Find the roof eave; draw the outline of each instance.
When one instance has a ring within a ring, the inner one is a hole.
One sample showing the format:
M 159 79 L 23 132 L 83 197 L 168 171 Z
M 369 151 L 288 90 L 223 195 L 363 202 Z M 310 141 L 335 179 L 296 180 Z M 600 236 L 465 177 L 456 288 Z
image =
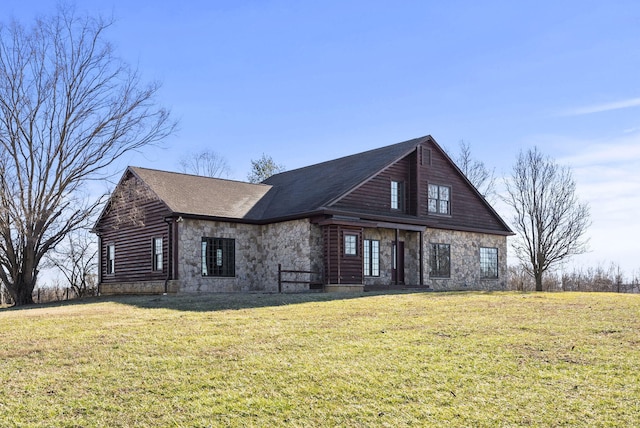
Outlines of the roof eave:
M 419 228 L 426 228 L 490 234 L 502 236 L 509 236 L 516 235 L 511 231 L 502 231 L 490 229 L 474 228 L 459 226 L 450 226 L 434 225 L 427 219 L 416 218 L 412 219 L 391 216 L 370 214 L 334 209 L 323 207 L 316 210 L 289 215 L 264 219 L 235 218 L 187 213 L 173 212 L 165 217 L 188 219 L 194 220 L 217 221 L 257 225 L 263 225 L 303 219 L 309 219 L 320 216 L 336 216 L 351 217 L 355 219 L 359 219 L 365 222 L 374 222 L 380 225 L 385 224 L 393 225 L 394 224 L 415 226 Z

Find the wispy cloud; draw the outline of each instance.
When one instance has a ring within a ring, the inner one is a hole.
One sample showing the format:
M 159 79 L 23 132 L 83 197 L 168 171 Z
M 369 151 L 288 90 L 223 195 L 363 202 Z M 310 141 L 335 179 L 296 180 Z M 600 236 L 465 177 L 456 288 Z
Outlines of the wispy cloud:
M 592 252 L 574 259 L 575 264 L 593 265 L 603 261 L 612 261 L 618 263 L 629 274 L 638 268 L 639 248 L 637 244 L 640 230 L 640 218 L 637 214 L 640 210 L 640 134 L 628 135 L 612 139 L 605 143 L 585 141 L 580 152 L 572 156 L 560 159 L 559 163 L 571 165 L 580 199 L 589 203 L 591 208 L 592 224 L 588 233 L 591 243 Z
M 640 138 L 637 137 L 633 139 L 615 141 L 608 144 L 594 144 L 590 146 L 585 145 L 581 152 L 565 157 L 559 159 L 559 162 L 574 167 L 588 167 L 598 165 L 621 165 L 623 170 L 632 165 L 636 166 L 640 161 Z
M 632 98 L 630 99 L 613 102 L 580 107 L 565 110 L 559 113 L 562 116 L 574 116 L 590 114 L 608 111 L 615 110 L 640 106 L 640 98 Z

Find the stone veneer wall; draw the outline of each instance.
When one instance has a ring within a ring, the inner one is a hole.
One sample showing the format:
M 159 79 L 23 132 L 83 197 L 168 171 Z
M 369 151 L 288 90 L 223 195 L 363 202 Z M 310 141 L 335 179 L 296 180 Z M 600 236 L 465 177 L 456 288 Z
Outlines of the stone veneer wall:
M 423 277 L 425 285 L 436 290 L 501 290 L 507 288 L 507 252 L 506 237 L 498 235 L 490 235 L 477 233 L 432 229 L 427 229 L 424 233 L 423 239 L 424 271 Z M 364 277 L 365 285 L 388 285 L 393 284 L 391 271 L 392 267 L 392 246 L 395 239 L 395 231 L 391 229 L 365 229 L 363 239 L 380 240 L 380 277 Z M 420 237 L 418 232 L 404 231 L 400 230 L 398 237 L 400 241 L 404 241 L 405 253 L 405 285 L 419 285 L 420 281 L 419 271 L 420 267 L 419 241 Z M 429 274 L 430 249 L 432 243 L 450 244 L 451 256 L 451 278 L 431 278 Z M 498 248 L 498 264 L 499 272 L 498 279 L 480 279 L 480 247 Z
M 236 223 L 199 220 L 186 220 L 179 225 L 179 279 L 181 292 L 240 292 L 259 291 L 274 292 L 278 291 L 278 263 L 282 264 L 284 270 L 320 270 L 322 266 L 322 236 L 319 226 L 311 224 L 309 220 L 297 220 L 260 226 Z M 235 277 L 203 277 L 201 273 L 201 237 L 231 238 L 235 240 Z M 282 291 L 300 291 L 308 289 L 308 284 L 285 284 Z M 297 280 L 308 280 L 309 275 L 305 277 L 297 276 Z
M 278 264 L 282 265 L 282 270 L 312 271 L 321 273 L 317 275 L 296 273 L 284 273 L 282 280 L 303 281 L 318 281 L 322 280 L 323 262 L 323 253 L 322 249 L 323 241 L 322 231 L 319 225 L 312 224 L 308 219 L 269 224 L 262 227 L 263 255 L 263 262 L 269 271 L 265 274 L 271 287 L 265 291 L 278 291 Z M 309 285 L 302 283 L 297 284 L 285 283 L 281 285 L 284 292 L 297 292 L 309 290 Z
M 297 220 L 260 226 L 235 223 L 198 220 L 185 220 L 179 227 L 179 286 L 175 285 L 171 288 L 183 292 L 246 292 L 255 291 L 278 292 L 278 263 L 285 270 L 294 270 L 323 272 L 323 239 L 321 227 L 306 220 Z M 436 290 L 501 290 L 507 288 L 507 242 L 505 236 L 434 229 L 427 229 L 424 233 L 424 284 Z M 232 278 L 206 277 L 201 276 L 201 237 L 235 238 L 236 256 L 236 276 Z M 363 239 L 380 239 L 380 277 L 364 277 L 365 285 L 387 285 L 393 283 L 391 275 L 392 244 L 395 240 L 395 231 L 391 229 L 364 229 Z M 405 285 L 419 285 L 419 232 L 399 231 L 399 240 L 405 242 Z M 451 246 L 451 276 L 447 278 L 432 278 L 428 275 L 431 243 L 445 243 Z M 497 279 L 480 279 L 480 247 L 498 247 L 499 274 Z M 296 274 L 283 274 L 283 279 L 307 281 L 321 279 L 322 275 Z M 308 291 L 308 284 L 283 284 L 283 292 Z
M 434 229 L 428 229 L 424 235 L 425 277 L 425 283 L 435 290 L 502 290 L 507 289 L 507 240 L 505 236 L 466 232 Z M 450 244 L 451 272 L 450 278 L 429 278 L 429 265 L 431 243 Z M 480 279 L 480 247 L 498 248 L 498 279 Z

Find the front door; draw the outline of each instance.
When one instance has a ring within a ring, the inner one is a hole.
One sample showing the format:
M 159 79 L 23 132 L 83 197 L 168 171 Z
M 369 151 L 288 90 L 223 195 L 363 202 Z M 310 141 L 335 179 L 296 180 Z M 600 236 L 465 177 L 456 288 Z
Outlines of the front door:
M 392 255 L 392 280 L 394 284 L 404 284 L 404 241 L 399 241 L 397 247 L 395 242 L 392 243 L 393 248 Z

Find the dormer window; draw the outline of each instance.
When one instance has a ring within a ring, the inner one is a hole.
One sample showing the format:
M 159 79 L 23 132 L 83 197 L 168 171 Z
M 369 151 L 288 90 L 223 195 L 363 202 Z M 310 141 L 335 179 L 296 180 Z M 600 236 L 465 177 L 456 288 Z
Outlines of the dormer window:
M 395 181 L 391 181 L 391 209 L 396 210 L 400 210 L 400 211 L 404 210 L 404 182 Z
M 433 184 L 429 184 L 428 189 L 428 212 L 436 214 L 443 214 L 447 215 L 451 214 L 450 195 L 451 194 L 450 187 L 446 186 L 439 185 Z

